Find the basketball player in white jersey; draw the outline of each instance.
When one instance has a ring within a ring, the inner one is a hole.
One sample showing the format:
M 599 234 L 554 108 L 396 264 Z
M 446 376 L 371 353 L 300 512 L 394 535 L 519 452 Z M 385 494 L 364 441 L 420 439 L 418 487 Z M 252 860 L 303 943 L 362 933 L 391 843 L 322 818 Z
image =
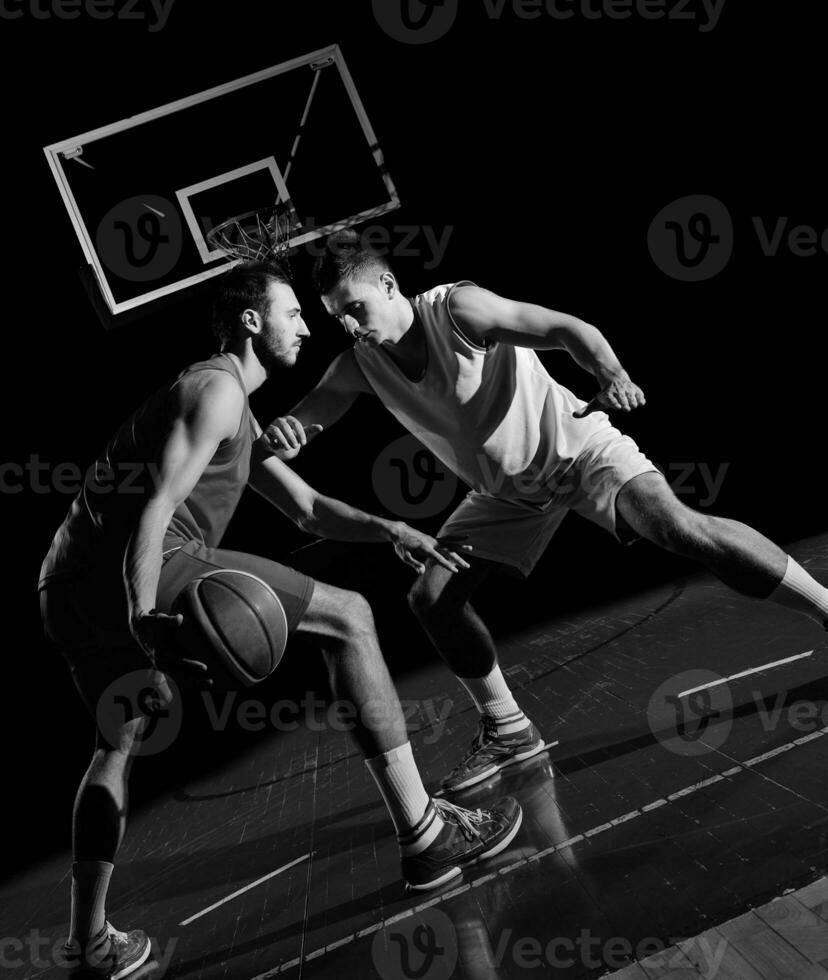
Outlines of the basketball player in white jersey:
M 535 305 L 506 299 L 469 282 L 441 285 L 411 299 L 405 297 L 386 260 L 365 248 L 354 231 L 332 237 L 313 274 L 325 307 L 358 343 L 335 359 L 320 383 L 287 416 L 274 420 L 263 438 L 282 459 L 292 459 L 310 437 L 339 420 L 361 392 L 377 395 L 388 410 L 472 490 L 440 530 L 438 540 L 472 545 L 471 569 L 458 575 L 428 560 L 409 594 L 411 606 L 438 650 L 470 694 L 480 714 L 479 732 L 468 754 L 443 781 L 447 792 L 472 786 L 507 766 L 543 751 L 545 742 L 516 702 L 500 670 L 491 634 L 468 601 L 481 582 L 496 566 L 508 566 L 528 576 L 569 509 L 578 512 L 625 542 L 642 537 L 672 552 L 698 560 L 732 588 L 745 595 L 772 600 L 811 616 L 824 628 L 828 619 L 828 592 L 774 543 L 742 523 L 693 511 L 677 498 L 663 476 L 630 439 L 611 425 L 606 410 L 628 412 L 645 404 L 643 392 L 630 378 L 608 342 L 596 328 L 575 317 Z M 599 383 L 600 393 L 587 404 L 549 375 L 535 351 L 564 349 Z

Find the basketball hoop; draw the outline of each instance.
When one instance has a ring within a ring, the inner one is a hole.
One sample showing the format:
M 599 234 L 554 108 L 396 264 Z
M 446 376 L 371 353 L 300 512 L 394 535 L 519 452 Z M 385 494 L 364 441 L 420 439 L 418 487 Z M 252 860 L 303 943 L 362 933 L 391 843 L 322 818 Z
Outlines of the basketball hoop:
M 300 223 L 295 211 L 291 206 L 277 205 L 231 218 L 212 228 L 204 237 L 212 248 L 219 248 L 231 257 L 247 262 L 275 261 L 287 262 L 291 235 Z

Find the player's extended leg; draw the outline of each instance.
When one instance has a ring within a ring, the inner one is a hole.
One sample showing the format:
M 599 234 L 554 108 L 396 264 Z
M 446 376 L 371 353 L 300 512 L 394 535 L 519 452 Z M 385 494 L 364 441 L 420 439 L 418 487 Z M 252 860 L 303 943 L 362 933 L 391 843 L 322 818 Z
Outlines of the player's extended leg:
M 774 601 L 808 615 L 824 626 L 828 620 L 828 591 L 815 580 L 780 548 L 753 528 L 733 520 L 699 513 L 680 502 L 663 476 L 657 473 L 645 473 L 631 480 L 619 492 L 616 503 L 617 512 L 638 535 L 672 552 L 697 560 L 705 565 L 728 586 L 745 595 Z
M 441 655 L 470 694 L 480 714 L 479 729 L 468 753 L 443 781 L 443 791 L 451 792 L 466 788 L 489 778 L 501 769 L 529 758 L 543 750 L 545 742 L 517 704 L 498 665 L 496 649 L 489 630 L 471 605 L 470 597 L 497 565 L 491 561 L 469 558 L 471 569 L 455 574 L 432 560 L 409 592 L 409 603 L 424 629 Z
M 401 854 L 404 878 L 409 889 L 422 891 L 434 888 L 459 874 L 463 866 L 501 852 L 515 836 L 523 819 L 519 804 L 507 796 L 489 810 L 472 812 L 431 798 L 425 789 L 412 754 L 401 706 L 379 645 L 370 605 L 361 595 L 316 582 L 312 597 L 296 632 L 316 638 L 322 646 L 335 696 L 353 705 L 356 713 L 354 736 L 366 756 L 367 765 L 383 797 L 394 822 Z

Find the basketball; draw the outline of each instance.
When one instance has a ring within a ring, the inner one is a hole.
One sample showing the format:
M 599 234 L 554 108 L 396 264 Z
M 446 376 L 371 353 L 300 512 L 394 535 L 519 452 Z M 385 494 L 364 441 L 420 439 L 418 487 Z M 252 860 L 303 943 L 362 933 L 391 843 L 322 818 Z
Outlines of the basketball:
M 269 585 L 256 576 L 247 572 L 221 569 L 202 576 L 189 583 L 176 598 L 171 613 L 183 616 L 181 641 L 184 648 L 192 656 L 206 663 L 216 682 L 225 686 L 251 686 L 262 681 L 270 675 L 281 660 L 287 642 L 288 626 L 285 611 L 277 595 Z

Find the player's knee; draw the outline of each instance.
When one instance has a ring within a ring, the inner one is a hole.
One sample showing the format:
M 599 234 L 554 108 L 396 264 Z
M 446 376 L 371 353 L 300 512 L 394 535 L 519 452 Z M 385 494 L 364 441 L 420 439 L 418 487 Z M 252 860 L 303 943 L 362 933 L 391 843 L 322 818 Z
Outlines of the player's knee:
M 127 764 L 132 755 L 136 739 L 145 721 L 143 717 L 138 717 L 105 733 L 99 728 L 96 733 L 95 756 L 110 765 Z
M 434 590 L 428 587 L 424 580 L 424 576 L 419 576 L 411 587 L 408 593 L 407 598 L 409 606 L 418 618 L 423 618 L 438 600 Z
M 418 577 L 409 591 L 408 596 L 408 602 L 411 609 L 419 619 L 424 620 L 441 615 L 450 603 L 449 599 L 443 586 L 426 573 Z
M 345 596 L 343 603 L 338 611 L 337 622 L 338 631 L 343 639 L 351 640 L 375 633 L 375 628 L 373 615 L 370 605 L 365 597 L 355 592 L 347 592 Z

